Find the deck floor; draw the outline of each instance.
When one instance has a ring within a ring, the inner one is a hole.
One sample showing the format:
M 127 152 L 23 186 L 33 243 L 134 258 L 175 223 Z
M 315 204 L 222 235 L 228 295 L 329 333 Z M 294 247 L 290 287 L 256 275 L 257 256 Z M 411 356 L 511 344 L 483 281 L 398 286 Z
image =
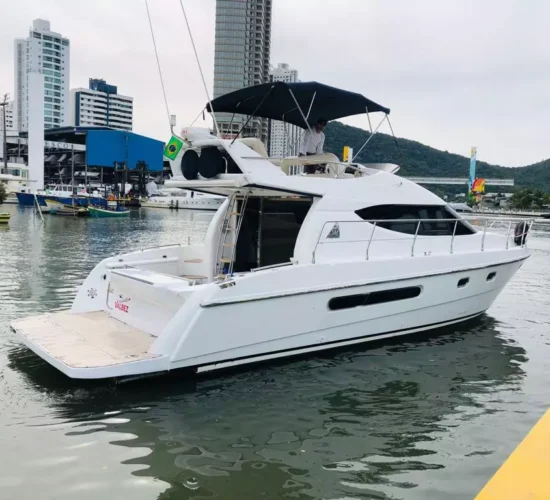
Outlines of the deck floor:
M 111 317 L 105 311 L 75 314 L 65 311 L 54 313 L 50 313 L 14 321 L 12 326 L 18 334 L 66 365 L 75 368 L 89 368 L 107 366 L 158 357 L 147 352 L 156 338 L 140 330 L 125 324 Z

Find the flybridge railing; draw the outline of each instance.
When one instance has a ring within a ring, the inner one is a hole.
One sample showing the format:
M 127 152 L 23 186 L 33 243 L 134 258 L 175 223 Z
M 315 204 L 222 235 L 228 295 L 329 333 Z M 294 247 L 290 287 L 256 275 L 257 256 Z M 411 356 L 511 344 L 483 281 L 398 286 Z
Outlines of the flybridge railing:
M 511 246 L 519 246 L 523 248 L 526 244 L 528 234 L 535 220 L 531 219 L 512 218 L 508 219 L 502 218 L 477 218 L 473 217 L 458 219 L 378 219 L 355 221 L 327 221 L 323 225 L 312 253 L 312 263 L 315 263 L 318 250 L 321 245 L 340 243 L 365 243 L 365 260 L 369 260 L 371 248 L 374 243 L 386 242 L 387 243 L 410 242 L 410 248 L 407 244 L 409 257 L 415 257 L 415 250 L 420 239 L 423 243 L 430 241 L 441 243 L 445 238 L 449 238 L 449 245 L 444 247 L 449 254 L 453 254 L 455 250 L 456 239 L 458 236 L 475 237 L 481 232 L 479 251 L 485 251 L 486 236 L 488 231 L 493 231 L 498 228 L 507 232 L 502 249 L 509 249 L 511 238 L 513 242 Z M 360 225 L 373 227 L 370 233 L 364 238 L 350 240 L 340 239 L 340 227 L 348 224 Z M 380 234 L 380 228 L 385 229 L 388 223 L 405 224 L 414 225 L 414 232 L 401 233 L 390 229 L 393 233 L 391 238 L 385 237 L 375 238 L 375 234 Z M 466 222 L 479 229 L 477 233 L 462 235 L 457 233 L 457 228 Z M 436 223 L 446 225 L 446 231 L 452 227 L 452 232 L 448 234 L 434 234 L 439 230 L 422 226 Z M 431 234 L 423 234 L 422 229 L 433 233 Z M 404 235 L 398 238 L 394 235 Z M 327 226 L 331 228 L 327 233 Z M 473 250 L 470 245 L 469 250 Z
M 347 169 L 350 169 L 354 171 L 355 175 L 360 175 L 364 173 L 355 165 L 338 161 L 321 162 L 321 164 L 325 166 L 319 168 L 320 173 L 328 174 L 335 178 L 343 177 Z M 295 176 L 310 175 L 305 172 L 305 167 L 310 166 L 318 168 L 316 164 L 308 165 L 298 163 L 288 165 L 288 176 Z M 341 167 L 339 171 L 338 167 Z

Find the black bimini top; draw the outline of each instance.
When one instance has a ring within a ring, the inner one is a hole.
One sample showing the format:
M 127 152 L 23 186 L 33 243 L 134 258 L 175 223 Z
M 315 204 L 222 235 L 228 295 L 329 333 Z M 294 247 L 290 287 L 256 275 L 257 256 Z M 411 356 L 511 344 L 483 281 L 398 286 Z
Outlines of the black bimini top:
M 208 111 L 232 113 L 275 119 L 296 125 L 302 128 L 307 128 L 302 115 L 307 116 L 309 125 L 315 124 L 319 118 L 324 118 L 328 121 L 348 116 L 369 112 L 383 112 L 389 115 L 390 109 L 382 106 L 368 99 L 360 94 L 340 89 L 315 82 L 296 82 L 292 83 L 278 82 L 272 82 L 241 89 L 216 98 L 207 107 Z

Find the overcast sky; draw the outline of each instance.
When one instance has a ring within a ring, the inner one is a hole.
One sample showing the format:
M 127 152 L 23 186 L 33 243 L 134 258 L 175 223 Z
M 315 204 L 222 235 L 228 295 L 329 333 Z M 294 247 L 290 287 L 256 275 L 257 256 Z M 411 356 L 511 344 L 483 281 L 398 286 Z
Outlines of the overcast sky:
M 479 159 L 508 166 L 519 166 L 550 158 L 550 36 L 548 30 L 550 2 L 539 0 L 273 0 L 272 45 L 271 63 L 286 62 L 298 70 L 301 81 L 313 80 L 359 92 L 392 109 L 391 116 L 396 135 L 419 141 L 439 149 L 468 155 L 470 146 L 477 145 Z M 90 77 L 98 77 L 118 86 L 119 93 L 135 97 L 134 132 L 166 140 L 170 134 L 147 18 L 144 0 L 0 0 L 4 6 L 0 20 L 0 94 L 13 91 L 13 38 L 26 36 L 34 18 L 50 20 L 52 29 L 71 39 L 71 87 L 86 86 Z M 149 0 L 171 112 L 177 115 L 179 127 L 187 126 L 204 106 L 206 98 L 178 0 Z M 215 0 L 184 0 L 210 94 L 213 78 Z M 347 123 L 367 128 L 365 116 L 348 119 Z

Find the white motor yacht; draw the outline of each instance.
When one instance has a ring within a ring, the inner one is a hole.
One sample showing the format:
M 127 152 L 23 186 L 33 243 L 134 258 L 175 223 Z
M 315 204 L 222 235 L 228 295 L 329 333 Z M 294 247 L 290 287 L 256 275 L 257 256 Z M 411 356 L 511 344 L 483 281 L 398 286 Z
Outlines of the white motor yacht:
M 190 191 L 178 188 L 159 189 L 157 193 L 151 195 L 146 199 L 141 202 L 141 207 L 152 208 L 183 209 L 199 210 L 216 211 L 224 201 L 225 197 L 200 192 Z
M 4 184 L 7 195 L 6 199 L 4 201 L 5 204 L 18 204 L 18 200 L 16 194 L 16 192 L 27 189 L 30 182 L 28 178 L 28 167 L 18 163 L 7 163 L 7 172 L 3 173 L 0 173 L 0 182 Z
M 201 372 L 405 335 L 466 321 L 484 313 L 529 255 L 526 243 L 527 222 L 518 234 L 510 222 L 503 232 L 492 231 L 489 218 L 477 229 L 432 192 L 395 174 L 397 166 L 344 164 L 333 154 L 281 159 L 268 158 L 259 140 L 225 140 L 215 136 L 195 134 L 175 161 L 181 163 L 183 176 L 172 178 L 168 185 L 227 197 L 211 221 L 203 243 L 139 249 L 105 259 L 96 265 L 80 288 L 70 310 L 17 319 L 11 323 L 24 345 L 71 378 L 90 379 L 136 376 L 185 368 Z M 383 113 L 386 120 L 389 110 L 360 95 L 312 82 L 288 83 L 277 82 L 243 89 L 212 101 L 209 110 L 281 119 L 306 129 L 321 116 L 330 120 L 362 112 Z M 316 164 L 315 173 L 301 173 L 302 166 Z

